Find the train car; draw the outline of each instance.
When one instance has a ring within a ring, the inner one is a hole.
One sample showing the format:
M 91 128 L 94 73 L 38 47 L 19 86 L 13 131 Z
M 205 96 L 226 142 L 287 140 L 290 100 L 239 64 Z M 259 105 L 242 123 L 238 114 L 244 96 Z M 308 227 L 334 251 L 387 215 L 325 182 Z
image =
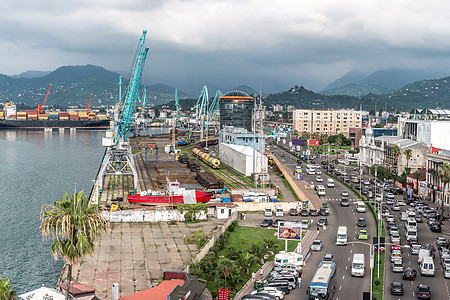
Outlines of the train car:
M 210 166 L 215 169 L 219 169 L 220 167 L 220 160 L 211 156 L 208 154 L 197 148 L 193 148 L 192 153 L 193 151 L 193 155 L 201 160 Z

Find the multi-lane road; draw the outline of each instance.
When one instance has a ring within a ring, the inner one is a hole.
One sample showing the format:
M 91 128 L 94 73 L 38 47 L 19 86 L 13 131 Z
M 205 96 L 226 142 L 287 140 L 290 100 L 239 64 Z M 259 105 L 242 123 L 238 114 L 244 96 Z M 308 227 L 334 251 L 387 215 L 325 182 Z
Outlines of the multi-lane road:
M 375 225 L 370 212 L 360 213 L 356 212 L 355 204 L 357 197 L 354 195 L 340 183 L 335 181 L 335 188 L 327 188 L 326 183 L 328 176 L 324 174 L 324 169 L 320 169 L 322 172 L 321 176 L 325 182 L 319 183 L 315 181 L 317 175 L 310 175 L 306 174 L 304 165 L 302 174 L 305 181 L 309 183 L 320 184 L 324 185 L 326 190 L 326 195 L 321 197 L 319 201 L 327 204 L 330 209 L 330 214 L 328 217 L 328 225 L 326 231 L 320 230 L 319 239 L 323 241 L 324 245 L 322 252 L 312 252 L 306 264 L 303 274 L 303 283 L 301 288 L 293 290 L 285 299 L 302 299 L 306 298 L 306 290 L 321 260 L 326 253 L 330 253 L 334 256 L 337 267 L 337 284 L 334 299 L 362 299 L 363 292 L 370 292 L 370 274 L 369 267 L 370 247 L 369 243 L 375 234 Z M 366 269 L 364 277 L 351 277 L 351 265 L 354 253 L 361 253 L 365 254 L 366 262 Z M 272 151 L 291 172 L 294 172 L 297 162 L 297 158 L 274 146 Z M 344 246 L 336 246 L 335 244 L 338 226 L 347 226 L 348 230 L 348 245 Z M 342 198 L 341 193 L 344 190 L 349 191 L 350 207 L 341 207 L 340 200 Z M 360 229 L 367 229 L 370 238 L 366 241 L 360 241 L 357 236 Z M 357 220 L 362 217 L 366 219 L 367 225 L 365 228 L 357 227 Z M 311 190 L 311 195 L 319 199 L 315 191 Z M 316 223 L 319 217 L 315 217 Z
M 340 201 L 342 197 L 341 192 L 347 188 L 335 180 L 335 188 L 328 188 L 326 184 L 327 176 L 322 168 L 321 178 L 325 181 L 320 183 L 316 182 L 316 175 L 308 175 L 305 171 L 306 165 L 303 161 L 303 180 L 308 183 L 321 184 L 326 187 L 326 196 L 320 197 L 311 189 L 311 194 L 323 203 L 327 203 L 331 211 L 328 217 L 328 226 L 326 231 L 320 230 L 319 239 L 323 240 L 324 246 L 322 252 L 311 252 L 303 272 L 303 283 L 301 288 L 293 290 L 285 299 L 301 299 L 306 298 L 306 290 L 320 261 L 327 252 L 333 254 L 337 265 L 337 280 L 336 291 L 333 299 L 362 299 L 363 292 L 370 292 L 370 271 L 369 266 L 370 246 L 361 242 L 371 243 L 372 238 L 375 234 L 375 223 L 369 211 L 362 213 L 356 212 L 355 204 L 357 197 L 349 191 L 350 207 L 341 207 Z M 432 299 L 450 299 L 450 281 L 444 278 L 435 239 L 443 234 L 431 232 L 424 217 L 424 223 L 418 223 L 418 239 L 420 244 L 431 243 L 436 249 L 436 255 L 434 260 L 436 271 L 434 277 L 425 277 L 420 275 L 420 269 L 417 259 L 417 255 L 412 255 L 409 248 L 403 248 L 403 262 L 404 268 L 411 267 L 417 270 L 419 275 L 414 281 L 402 280 L 402 273 L 393 273 L 390 258 L 390 233 L 386 229 L 386 249 L 384 299 L 411 299 L 416 298 L 416 287 L 420 284 L 426 284 L 431 287 Z M 351 264 L 354 253 L 364 253 L 366 260 L 366 271 L 364 277 L 351 277 Z M 274 146 L 272 151 L 290 171 L 294 172 L 297 162 L 297 158 Z M 336 246 L 335 243 L 338 226 L 348 226 L 349 244 L 345 246 Z M 405 234 L 405 222 L 400 220 L 400 212 L 395 212 L 388 206 L 391 214 L 393 214 L 400 232 L 401 240 L 401 245 L 407 245 Z M 369 232 L 369 239 L 365 241 L 359 241 L 357 235 L 361 228 L 357 226 L 357 220 L 361 217 L 365 218 L 367 225 L 365 229 Z M 404 296 L 393 296 L 390 292 L 390 286 L 393 281 L 403 282 L 404 288 Z M 346 172 L 358 175 L 358 170 L 351 169 Z M 401 206 L 402 213 L 410 206 Z M 317 158 L 315 163 L 321 166 L 321 160 Z M 396 195 L 395 199 L 403 199 L 402 195 Z M 364 186 L 368 190 L 372 185 Z M 314 217 L 316 223 L 318 218 Z

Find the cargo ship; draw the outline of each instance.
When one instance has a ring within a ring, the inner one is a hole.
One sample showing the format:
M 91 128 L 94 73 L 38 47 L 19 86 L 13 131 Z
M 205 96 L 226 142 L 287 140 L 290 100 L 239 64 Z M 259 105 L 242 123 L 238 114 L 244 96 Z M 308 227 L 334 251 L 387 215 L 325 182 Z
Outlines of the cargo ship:
M 137 195 L 130 194 L 127 196 L 128 202 L 132 203 L 155 204 L 176 204 L 183 203 L 190 204 L 201 203 L 199 202 L 205 203 L 210 201 L 214 193 L 205 191 L 199 191 L 181 188 L 179 182 L 175 181 L 173 182 L 169 181 L 167 185 L 167 189 L 164 191 L 146 191 L 135 194 Z
M 37 110 L 16 111 L 16 106 L 13 102 L 9 101 L 5 103 L 3 110 L 0 110 L 0 129 L 33 129 L 58 128 L 100 129 L 108 129 L 110 126 L 110 119 L 105 115 L 98 114 L 91 112 L 83 111 L 79 112 L 75 111 L 65 112 L 46 111 L 45 113 L 41 113 Z

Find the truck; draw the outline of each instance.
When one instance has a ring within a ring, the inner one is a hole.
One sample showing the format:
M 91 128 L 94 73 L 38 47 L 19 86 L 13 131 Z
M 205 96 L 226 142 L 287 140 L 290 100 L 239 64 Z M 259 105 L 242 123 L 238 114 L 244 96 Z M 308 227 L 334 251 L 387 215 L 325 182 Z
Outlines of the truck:
M 272 217 L 273 215 L 272 209 L 268 207 L 265 209 L 264 216 L 268 217 Z
M 353 255 L 353 259 L 351 267 L 351 275 L 354 276 L 364 277 L 365 265 L 365 255 L 363 254 L 356 253 Z
M 347 227 L 345 226 L 339 226 L 338 228 L 336 240 L 336 245 L 346 245 L 347 243 L 347 239 L 348 235 L 347 234 Z
M 276 209 L 275 213 L 276 217 L 283 217 L 284 213 L 283 212 L 282 206 L 280 205 L 276 205 Z

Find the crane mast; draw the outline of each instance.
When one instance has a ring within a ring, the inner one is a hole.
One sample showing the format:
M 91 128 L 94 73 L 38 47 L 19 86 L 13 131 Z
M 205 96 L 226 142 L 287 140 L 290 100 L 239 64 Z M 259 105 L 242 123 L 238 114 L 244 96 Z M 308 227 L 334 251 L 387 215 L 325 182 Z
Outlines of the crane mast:
M 85 106 L 85 113 L 88 114 L 89 114 L 91 102 L 93 95 L 94 94 L 90 94 L 90 97 L 88 105 Z
M 50 90 L 52 86 L 52 84 L 49 85 L 49 86 L 46 94 L 42 105 L 40 103 L 38 106 L 38 114 L 42 114 L 43 112 L 43 107 L 45 106 L 47 99 L 49 95 Z

